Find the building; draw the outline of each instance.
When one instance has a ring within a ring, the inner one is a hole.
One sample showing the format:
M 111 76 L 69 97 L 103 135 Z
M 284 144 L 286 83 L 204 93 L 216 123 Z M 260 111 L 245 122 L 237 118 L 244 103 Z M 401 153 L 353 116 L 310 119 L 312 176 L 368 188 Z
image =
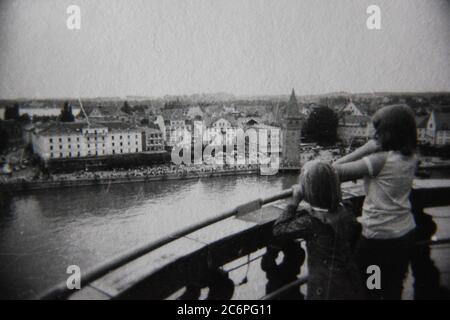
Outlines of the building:
M 294 90 L 293 88 L 288 104 L 286 114 L 283 120 L 281 134 L 281 151 L 282 161 L 284 165 L 289 166 L 300 166 L 300 150 L 302 122 L 303 120 L 300 109 L 297 102 Z
M 165 144 L 170 147 L 179 146 L 183 145 L 191 141 L 186 141 L 185 136 L 186 132 L 191 131 L 191 122 L 187 120 L 186 113 L 182 108 L 170 108 L 168 109 L 164 109 L 162 116 L 164 120 L 165 140 Z
M 143 143 L 144 129 L 124 123 L 115 122 L 90 124 L 83 122 L 65 123 L 57 122 L 42 126 L 36 127 L 32 135 L 32 145 L 34 153 L 40 157 L 43 161 L 54 159 L 67 159 L 108 156 L 116 155 L 141 153 L 143 150 Z
M 143 147 L 143 151 L 148 153 L 151 152 L 159 152 L 164 151 L 164 145 L 163 134 L 159 129 L 151 127 L 144 127 L 143 130 L 143 144 L 142 142 Z
M 96 106 L 84 106 L 86 114 L 90 120 L 100 122 L 120 122 L 129 123 L 133 120 L 130 114 L 125 113 L 122 109 L 122 106 L 114 105 L 98 105 Z M 84 119 L 84 115 L 82 112 L 79 114 L 79 118 Z
M 280 148 L 280 128 L 275 126 L 259 123 L 255 120 L 251 119 L 251 120 L 244 124 L 243 129 L 246 134 L 245 145 L 245 156 L 247 159 L 253 154 L 258 154 L 262 153 L 269 158 L 272 154 L 279 156 L 281 151 Z M 251 134 L 249 134 L 249 130 L 254 130 L 255 135 L 256 137 L 255 142 L 251 142 Z
M 219 145 L 221 144 L 226 145 L 230 145 L 235 144 L 236 138 L 236 121 L 231 117 L 221 117 L 214 119 L 211 123 L 211 125 L 207 127 L 204 136 L 204 141 L 209 144 L 215 144 Z
M 427 122 L 427 138 L 430 144 L 437 146 L 450 145 L 450 113 L 434 111 L 433 110 Z
M 370 131 L 371 118 L 369 116 L 359 115 L 343 115 L 339 120 L 337 132 L 340 139 L 344 144 L 350 145 L 354 142 L 362 143 L 367 141 L 369 137 Z
M 50 102 L 34 101 L 29 102 L 24 102 L 18 103 L 19 112 L 19 116 L 27 114 L 31 119 L 42 118 L 56 118 L 60 116 L 62 108 L 61 102 Z M 72 110 L 73 115 L 76 116 L 80 113 L 80 107 L 74 103 L 70 103 Z M 0 108 L 0 119 L 4 119 L 5 108 Z
M 361 108 L 356 106 L 351 100 L 340 112 L 346 115 L 361 116 L 366 115 L 361 109 Z

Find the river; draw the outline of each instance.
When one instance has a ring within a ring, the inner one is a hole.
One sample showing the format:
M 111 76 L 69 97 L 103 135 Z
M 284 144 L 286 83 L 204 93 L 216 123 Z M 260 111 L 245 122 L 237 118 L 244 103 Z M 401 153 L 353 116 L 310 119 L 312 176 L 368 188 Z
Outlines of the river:
M 51 286 L 67 278 L 66 269 L 69 265 L 77 265 L 84 270 L 113 256 L 128 249 L 159 238 L 181 228 L 253 199 L 270 195 L 290 187 L 296 179 L 295 175 L 286 174 L 281 176 L 264 177 L 255 175 L 208 178 L 196 180 L 165 181 L 58 189 L 41 190 L 4 196 L 0 206 L 0 298 L 7 299 L 30 298 Z

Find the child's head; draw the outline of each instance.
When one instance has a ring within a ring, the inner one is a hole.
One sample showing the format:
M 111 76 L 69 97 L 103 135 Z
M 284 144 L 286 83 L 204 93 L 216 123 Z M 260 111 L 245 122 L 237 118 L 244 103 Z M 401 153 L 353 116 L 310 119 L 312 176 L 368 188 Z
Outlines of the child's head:
M 330 164 L 322 161 L 309 161 L 303 167 L 299 179 L 299 184 L 305 201 L 306 201 L 312 206 L 328 209 L 331 212 L 336 211 L 341 201 L 341 193 L 339 177 L 333 168 Z
M 415 151 L 417 143 L 417 134 L 414 114 L 411 108 L 406 105 L 393 105 L 384 107 L 377 111 L 373 117 L 372 121 L 375 131 L 375 137 L 379 142 L 383 151 L 399 151 L 404 155 L 408 156 L 412 155 Z

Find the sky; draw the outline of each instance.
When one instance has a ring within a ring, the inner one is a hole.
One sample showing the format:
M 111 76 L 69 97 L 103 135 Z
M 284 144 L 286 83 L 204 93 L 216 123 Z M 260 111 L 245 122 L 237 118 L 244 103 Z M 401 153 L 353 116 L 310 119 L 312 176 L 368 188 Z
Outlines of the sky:
M 343 91 L 352 92 L 409 91 L 450 91 L 450 0 L 220 0 L 38 0 L 0 0 L 0 99 L 31 98 L 154 96 L 223 92 L 239 95 L 288 94 L 293 87 L 297 94 L 304 95 Z M 367 16 L 366 9 L 373 3 L 381 8 L 381 30 L 369 30 L 366 25 Z M 68 5 L 79 5 L 81 12 L 81 30 L 69 30 L 66 25 Z

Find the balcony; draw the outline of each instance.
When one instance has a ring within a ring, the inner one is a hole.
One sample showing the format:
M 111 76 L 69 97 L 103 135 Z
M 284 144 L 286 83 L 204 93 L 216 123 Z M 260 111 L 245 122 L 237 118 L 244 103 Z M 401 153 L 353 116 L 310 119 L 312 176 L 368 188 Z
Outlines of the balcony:
M 40 298 L 57 299 L 262 299 L 303 299 L 308 283 L 308 273 L 305 262 L 307 258 L 302 239 L 277 244 L 272 237 L 272 225 L 285 206 L 291 190 L 286 191 L 268 198 L 251 201 L 152 243 L 143 245 L 102 264 L 82 275 L 82 289 L 77 291 L 67 291 L 65 282 L 43 294 Z M 405 282 L 404 299 L 450 298 L 450 247 L 448 239 L 450 235 L 450 211 L 449 207 L 450 180 L 440 179 L 417 180 L 414 184 L 411 196 L 414 216 L 418 226 L 419 242 L 412 258 L 408 277 Z M 344 198 L 351 199 L 357 208 L 362 206 L 363 196 L 361 183 L 345 183 L 343 187 Z M 284 257 L 280 263 L 280 251 Z

